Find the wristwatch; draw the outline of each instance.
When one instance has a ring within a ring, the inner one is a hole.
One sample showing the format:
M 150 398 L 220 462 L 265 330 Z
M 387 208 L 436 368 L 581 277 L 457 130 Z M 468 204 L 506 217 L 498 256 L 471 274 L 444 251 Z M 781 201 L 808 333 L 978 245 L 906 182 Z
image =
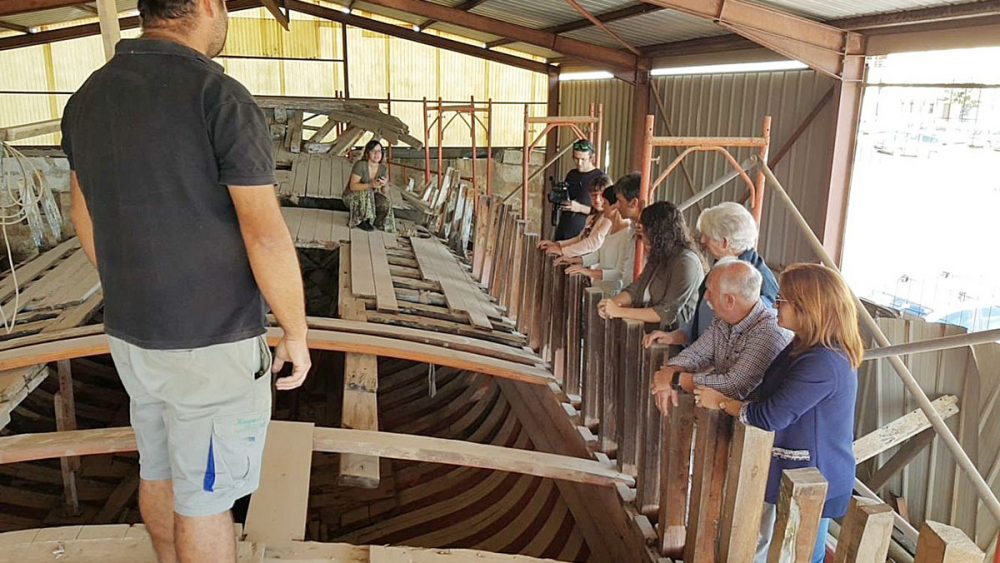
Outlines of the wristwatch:
M 680 384 L 680 378 L 681 372 L 677 371 L 673 375 L 671 382 L 671 387 L 676 390 L 684 390 Z

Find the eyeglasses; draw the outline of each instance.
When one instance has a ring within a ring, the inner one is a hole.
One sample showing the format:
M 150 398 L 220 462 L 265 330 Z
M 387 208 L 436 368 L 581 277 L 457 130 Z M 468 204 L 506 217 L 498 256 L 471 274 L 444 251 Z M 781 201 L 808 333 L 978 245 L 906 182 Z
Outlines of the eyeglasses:
M 788 304 L 789 302 L 788 300 L 784 298 L 779 294 L 778 294 L 775 299 L 775 306 L 778 306 L 783 303 Z

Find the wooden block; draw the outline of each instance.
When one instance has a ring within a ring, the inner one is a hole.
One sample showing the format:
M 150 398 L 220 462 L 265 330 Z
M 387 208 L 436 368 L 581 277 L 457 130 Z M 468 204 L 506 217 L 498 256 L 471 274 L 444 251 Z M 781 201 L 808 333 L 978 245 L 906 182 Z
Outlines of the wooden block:
M 854 497 L 844 519 L 837 545 L 834 563 L 862 563 L 886 560 L 892 536 L 894 518 L 892 509 L 888 505 L 859 497 Z
M 815 467 L 783 471 L 774 532 L 768 554 L 768 563 L 792 563 L 811 560 L 817 541 L 817 535 L 828 488 L 828 482 Z
M 985 553 L 959 529 L 943 524 L 931 521 L 926 521 L 921 529 L 914 563 L 982 563 L 985 558 Z
M 345 359 L 344 391 L 341 427 L 346 428 L 364 430 L 378 430 L 377 402 L 378 370 L 377 360 L 375 356 L 359 354 L 346 354 Z M 340 455 L 340 472 L 338 482 L 344 485 L 373 489 L 378 487 L 380 479 L 379 459 L 373 456 L 353 454 Z
M 383 237 L 377 233 L 369 236 L 371 262 L 376 292 L 377 307 L 379 311 L 398 312 L 399 310 L 385 249 Z
M 693 480 L 684 559 L 693 561 L 696 553 L 698 562 L 713 563 L 718 561 L 719 527 L 721 514 L 729 448 L 732 436 L 732 419 L 719 411 L 708 411 L 704 409 L 697 409 L 696 418 L 696 430 L 697 434 L 695 452 L 693 463 Z
M 618 384 L 618 380 L 622 367 L 620 363 L 619 350 L 624 328 L 622 321 L 611 319 L 602 319 L 604 326 L 603 377 L 600 403 L 601 407 L 599 432 L 600 450 L 609 455 L 615 455 L 618 449 L 617 438 L 617 411 L 616 392 Z
M 725 563 L 739 563 L 753 560 L 760 531 L 762 513 L 770 466 L 772 459 L 773 433 L 737 422 L 735 424 L 728 469 L 726 494 L 724 502 L 721 538 L 721 561 Z
M 350 278 L 351 282 L 351 290 L 354 296 L 375 298 L 376 294 L 374 275 L 371 254 L 371 246 L 368 233 L 360 229 L 352 229 L 350 250 L 351 258 Z
M 641 375 L 644 369 L 642 362 L 644 358 L 642 350 L 642 341 L 644 334 L 644 322 L 629 319 L 624 321 L 624 332 L 619 363 L 623 366 L 618 374 L 615 400 L 619 407 L 617 411 L 617 425 L 618 461 L 620 470 L 630 475 L 637 476 L 639 427 L 640 422 L 639 411 L 639 394 L 648 394 L 648 388 L 640 389 Z
M 252 495 L 247 515 L 245 533 L 248 541 L 269 543 L 278 541 L 303 540 L 305 533 L 313 448 L 313 423 L 271 421 L 268 427 L 261 472 L 260 486 Z
M 603 377 L 604 363 L 604 324 L 597 311 L 597 305 L 603 297 L 603 293 L 599 289 L 587 287 L 584 291 L 584 298 L 582 314 L 583 320 L 584 354 L 581 367 L 581 395 L 583 419 L 586 426 L 593 428 L 598 424 L 601 409 L 600 400 L 600 391 Z
M 695 413 L 694 396 L 690 394 L 681 394 L 678 405 L 669 411 L 669 416 L 663 417 L 661 431 L 664 441 L 661 463 L 660 493 L 658 527 L 660 554 L 676 558 L 683 556 L 686 539 L 687 512 L 691 471 L 691 457 L 695 426 Z

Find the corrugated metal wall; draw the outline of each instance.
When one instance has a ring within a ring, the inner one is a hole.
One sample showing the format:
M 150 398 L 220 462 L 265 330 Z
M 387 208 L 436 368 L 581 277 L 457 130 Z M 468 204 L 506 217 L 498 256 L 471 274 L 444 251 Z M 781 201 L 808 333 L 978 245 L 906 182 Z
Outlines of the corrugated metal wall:
M 603 104 L 604 119 L 602 125 L 602 134 L 605 153 L 602 157 L 601 167 L 614 179 L 628 172 L 633 150 L 632 146 L 630 120 L 632 113 L 634 88 L 622 80 L 598 80 L 566 81 L 560 83 L 560 115 L 569 116 L 584 116 L 588 114 L 591 103 Z M 563 174 L 572 168 L 571 155 L 567 154 L 559 164 Z M 560 137 L 560 144 L 564 145 L 574 137 L 569 129 L 564 129 Z
M 493 146 L 521 146 L 524 102 L 532 102 L 532 112 L 537 115 L 545 114 L 548 76 L 355 28 L 348 28 L 348 57 L 351 97 L 384 99 L 390 92 L 395 101 L 391 111 L 409 125 L 412 135 L 422 139 L 421 98 L 463 101 L 473 96 L 479 101 L 494 100 Z M 286 57 L 318 60 L 217 59 L 229 73 L 256 94 L 331 97 L 344 89 L 342 64 L 328 60 L 343 58 L 341 25 L 294 13 L 289 34 L 262 10 L 234 13 L 231 18 L 229 36 L 224 54 L 259 57 Z M 72 92 L 104 62 L 101 38 L 96 36 L 50 44 L 0 52 L 0 91 L 41 92 L 37 94 L 0 94 L 0 126 L 28 123 L 60 116 L 68 95 L 51 95 L 46 92 Z M 445 146 L 469 146 L 469 127 L 458 118 L 446 131 Z M 24 141 L 29 144 L 57 144 L 57 134 Z M 485 134 L 479 126 L 478 145 L 485 146 Z M 125 30 L 122 37 L 136 37 L 140 30 Z M 456 38 L 430 29 L 427 33 Z
M 775 155 L 832 86 L 833 81 L 810 70 L 798 71 L 684 75 L 655 78 L 653 84 L 664 102 L 670 134 L 657 108 L 655 97 L 651 97 L 650 111 L 656 113 L 656 135 L 701 136 L 760 136 L 764 115 L 773 116 L 771 154 Z M 775 172 L 812 226 L 816 228 L 821 225 L 830 166 L 829 159 L 833 135 L 834 114 L 828 106 L 816 118 L 776 168 Z M 560 114 L 573 115 L 585 109 L 591 101 L 605 102 L 605 138 L 612 142 L 610 173 L 619 175 L 627 171 L 631 162 L 631 87 L 617 80 L 566 81 L 561 85 Z M 765 195 L 765 207 L 759 247 L 769 262 L 776 265 L 815 259 L 787 215 L 773 199 Z M 688 157 L 684 162 L 697 191 L 729 170 L 719 154 L 699 153 Z M 681 202 L 693 193 L 679 169 L 656 194 L 657 198 Z M 704 206 L 742 198 L 746 187 L 733 181 L 704 202 Z M 667 166 L 677 153 L 672 149 L 663 149 L 653 172 Z M 750 155 L 750 150 L 737 150 L 732 153 L 741 161 Z M 695 207 L 689 211 L 688 219 L 693 224 L 699 210 Z

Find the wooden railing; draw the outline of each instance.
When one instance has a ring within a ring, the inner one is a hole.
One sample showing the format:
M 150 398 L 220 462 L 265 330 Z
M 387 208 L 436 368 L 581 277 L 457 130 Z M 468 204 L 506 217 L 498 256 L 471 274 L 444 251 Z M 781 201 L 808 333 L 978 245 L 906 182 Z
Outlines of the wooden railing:
M 587 287 L 583 277 L 568 275 L 537 247 L 539 235 L 528 233 L 518 210 L 494 198 L 479 198 L 472 272 L 528 337 L 529 345 L 544 358 L 558 382 L 558 394 L 570 419 L 577 423 L 595 459 L 613 458 L 620 471 L 636 478 L 635 488 L 618 487 L 622 505 L 654 554 L 701 563 L 753 562 L 757 546 L 774 434 L 739 422 L 721 412 L 695 408 L 692 395 L 683 395 L 667 417 L 661 415 L 648 392 L 653 374 L 675 350 L 661 344 L 643 349 L 644 326 L 640 321 L 600 319 L 596 304 L 605 296 L 599 289 Z M 785 471 L 768 562 L 810 561 L 826 494 L 826 482 L 816 469 Z M 855 498 L 842 526 L 835 557 L 837 563 L 885 561 L 890 546 L 893 512 L 887 505 Z M 921 532 L 916 562 L 982 561 L 984 554 L 958 529 L 929 522 Z

